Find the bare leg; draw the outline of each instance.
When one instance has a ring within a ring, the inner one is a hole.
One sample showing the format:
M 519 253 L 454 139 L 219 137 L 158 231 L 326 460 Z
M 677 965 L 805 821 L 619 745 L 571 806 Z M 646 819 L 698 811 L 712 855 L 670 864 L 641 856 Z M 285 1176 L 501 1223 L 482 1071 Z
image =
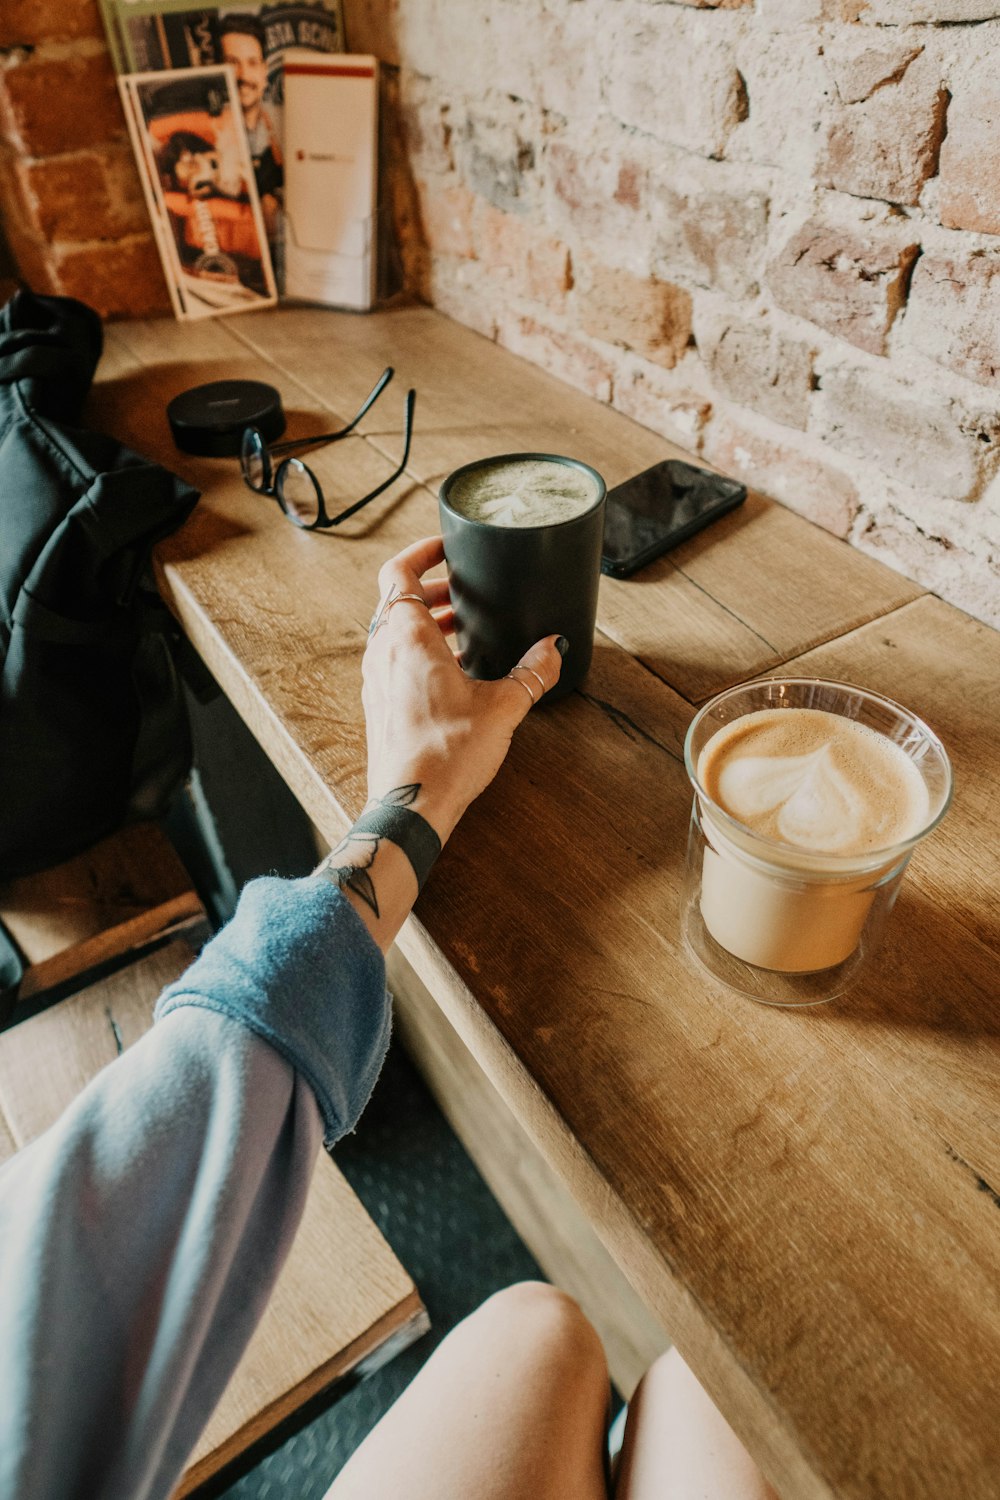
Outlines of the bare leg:
M 606 1500 L 602 1456 L 609 1387 L 604 1351 L 596 1334 L 573 1300 L 544 1283 L 524 1283 L 496 1294 L 450 1333 L 404 1393 L 359 1447 L 328 1492 L 327 1500 L 551 1500 Z
M 676 1351 L 672 1349 L 653 1364 L 640 1384 L 630 1405 L 614 1500 L 778 1500 L 777 1494 Z

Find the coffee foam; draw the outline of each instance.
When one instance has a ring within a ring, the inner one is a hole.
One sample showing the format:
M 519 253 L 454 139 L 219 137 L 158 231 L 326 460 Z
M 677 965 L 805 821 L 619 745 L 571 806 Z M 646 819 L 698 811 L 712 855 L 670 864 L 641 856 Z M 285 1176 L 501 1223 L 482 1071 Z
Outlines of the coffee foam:
M 452 508 L 469 519 L 500 527 L 526 527 L 558 524 L 590 510 L 598 498 L 597 486 L 587 473 L 573 466 L 539 459 L 524 459 L 483 466 L 457 478 L 449 488 L 447 498 Z
M 917 768 L 897 745 L 874 729 L 830 712 L 805 708 L 767 709 L 744 715 L 719 730 L 704 747 L 699 758 L 698 779 L 711 799 L 745 827 L 769 839 L 815 852 L 849 856 L 887 848 L 917 833 L 929 817 L 929 794 Z

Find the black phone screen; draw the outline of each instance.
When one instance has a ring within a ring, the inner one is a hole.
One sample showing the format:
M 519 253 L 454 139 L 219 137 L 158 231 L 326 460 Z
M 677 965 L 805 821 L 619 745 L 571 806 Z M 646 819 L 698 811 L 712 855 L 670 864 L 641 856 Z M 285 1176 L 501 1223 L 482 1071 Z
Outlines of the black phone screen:
M 666 460 L 624 482 L 608 493 L 601 570 L 615 576 L 627 576 L 744 501 L 746 488 L 738 482 L 678 460 Z

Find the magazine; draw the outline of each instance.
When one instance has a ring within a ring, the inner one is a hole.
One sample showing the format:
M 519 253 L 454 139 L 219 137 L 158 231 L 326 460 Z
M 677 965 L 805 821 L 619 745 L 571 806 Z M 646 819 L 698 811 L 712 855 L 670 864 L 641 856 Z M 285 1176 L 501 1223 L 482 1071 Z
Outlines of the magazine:
M 119 79 L 119 87 L 157 243 L 176 316 L 185 320 L 275 305 L 277 295 L 262 208 L 242 122 L 242 113 L 233 68 L 217 66 L 126 75 Z
M 260 0 L 192 5 L 191 0 L 100 0 L 116 69 L 126 76 L 228 64 L 233 68 L 276 278 L 282 285 L 284 169 L 283 128 L 284 85 L 282 60 L 291 48 L 326 53 L 345 50 L 341 0 L 288 0 L 284 3 L 264 3 Z

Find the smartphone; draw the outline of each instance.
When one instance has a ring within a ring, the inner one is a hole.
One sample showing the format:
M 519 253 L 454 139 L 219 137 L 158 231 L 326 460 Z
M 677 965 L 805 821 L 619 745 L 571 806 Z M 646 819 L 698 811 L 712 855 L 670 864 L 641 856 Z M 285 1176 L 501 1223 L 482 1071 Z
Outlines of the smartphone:
M 676 459 L 659 463 L 619 485 L 608 493 L 602 557 L 602 573 L 624 579 L 743 502 L 747 489 L 738 482 Z

